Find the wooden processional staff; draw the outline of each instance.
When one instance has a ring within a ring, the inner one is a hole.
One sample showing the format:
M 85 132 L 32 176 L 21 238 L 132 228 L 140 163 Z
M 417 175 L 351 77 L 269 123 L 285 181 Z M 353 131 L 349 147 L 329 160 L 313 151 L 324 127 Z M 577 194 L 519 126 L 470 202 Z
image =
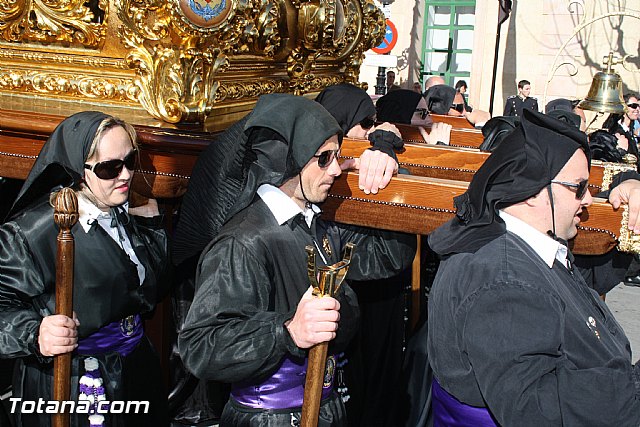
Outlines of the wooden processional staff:
M 56 196 L 54 204 L 54 222 L 58 226 L 56 268 L 56 304 L 55 309 L 57 314 L 73 317 L 73 307 L 72 303 L 74 270 L 74 238 L 70 230 L 78 219 L 78 205 L 76 193 L 69 188 L 63 188 Z M 70 399 L 71 353 L 66 353 L 55 356 L 54 361 L 54 368 L 53 399 L 60 402 Z M 52 416 L 52 427 L 69 427 L 69 413 L 60 412 Z
M 314 427 L 318 426 L 318 421 L 328 347 L 328 341 L 312 346 L 309 351 L 301 418 L 301 427 Z M 313 296 L 318 297 L 330 296 L 334 297 L 338 292 L 347 273 L 355 246 L 353 243 L 348 243 L 345 248 L 343 260 L 335 264 L 323 267 L 316 267 L 315 250 L 313 246 L 305 246 L 308 257 L 308 274 L 313 290 Z

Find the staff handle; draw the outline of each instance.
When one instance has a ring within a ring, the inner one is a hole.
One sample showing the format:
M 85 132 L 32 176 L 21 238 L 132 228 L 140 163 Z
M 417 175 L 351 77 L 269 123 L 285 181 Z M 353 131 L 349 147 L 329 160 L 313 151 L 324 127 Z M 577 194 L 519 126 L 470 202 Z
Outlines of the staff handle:
M 55 306 L 56 314 L 61 314 L 69 317 L 73 317 L 73 297 L 74 261 L 74 238 L 70 230 L 78 219 L 78 205 L 76 193 L 69 188 L 64 188 L 55 196 L 54 207 L 54 222 L 58 226 L 56 266 L 56 302 Z M 70 400 L 71 352 L 54 356 L 53 399 L 59 401 Z M 60 412 L 52 415 L 52 427 L 68 427 L 70 423 L 69 413 Z
M 326 364 L 328 349 L 328 342 L 323 342 L 317 344 L 310 348 L 308 356 L 308 365 L 306 377 L 301 418 L 301 427 L 316 427 L 318 423 L 320 405 L 323 387 L 324 375 Z

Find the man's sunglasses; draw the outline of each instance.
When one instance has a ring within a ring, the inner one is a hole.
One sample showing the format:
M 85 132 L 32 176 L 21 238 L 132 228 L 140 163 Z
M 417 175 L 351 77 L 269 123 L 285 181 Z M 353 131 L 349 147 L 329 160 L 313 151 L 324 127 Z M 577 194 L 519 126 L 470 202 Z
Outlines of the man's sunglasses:
M 631 109 L 637 109 L 640 105 L 640 104 L 636 102 L 637 103 L 633 103 L 627 104 L 627 108 L 628 107 Z
M 314 155 L 314 157 L 318 159 L 318 165 L 320 168 L 324 168 L 330 165 L 334 158 L 338 158 L 340 151 L 339 149 L 335 150 L 327 150 L 320 153 L 321 154 Z
M 464 104 L 462 103 L 458 104 L 452 104 L 451 108 L 461 113 L 464 111 Z
M 129 170 L 133 170 L 135 166 L 137 151 L 133 150 L 123 159 L 117 159 L 100 162 L 93 165 L 84 164 L 84 168 L 93 171 L 96 176 L 101 179 L 106 180 L 117 178 L 120 174 L 124 166 Z
M 362 128 L 366 130 L 369 129 L 374 126 L 375 122 L 374 118 L 370 117 L 366 117 L 360 121 L 359 124 Z
M 582 180 L 578 183 L 574 183 L 561 181 L 552 180 L 551 183 L 553 183 L 576 189 L 576 199 L 582 200 L 585 195 L 588 188 L 588 180 Z

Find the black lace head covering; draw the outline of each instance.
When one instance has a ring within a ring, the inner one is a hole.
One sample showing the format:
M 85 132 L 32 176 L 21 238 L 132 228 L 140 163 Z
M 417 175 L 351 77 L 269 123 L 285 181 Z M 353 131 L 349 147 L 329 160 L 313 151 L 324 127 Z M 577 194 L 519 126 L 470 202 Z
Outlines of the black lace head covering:
M 559 98 L 549 102 L 545 107 L 545 113 L 557 119 L 570 124 L 576 127 L 580 128 L 581 122 L 581 117 L 574 112 L 574 108 L 579 104 L 579 100 L 572 101 L 564 98 Z
M 496 116 L 486 122 L 481 131 L 483 135 L 483 143 L 479 146 L 479 150 L 492 153 L 508 134 L 520 125 L 520 120 L 518 117 L 510 116 Z
M 505 224 L 498 215 L 498 210 L 533 197 L 546 187 L 578 149 L 583 149 L 589 160 L 589 149 L 586 134 L 571 125 L 537 112 L 524 110 L 520 126 L 508 135 L 489 157 L 475 174 L 466 192 L 454 199 L 457 216 L 434 231 L 429 237 L 429 244 L 434 251 L 442 256 L 456 253 L 473 252 L 506 232 Z
M 369 95 L 362 89 L 347 83 L 326 87 L 315 99 L 337 120 L 345 136 L 351 128 L 360 123 L 363 119 L 374 116 L 376 112 L 375 106 Z
M 435 85 L 431 87 L 426 91 L 425 96 L 428 111 L 435 114 L 447 115 L 455 98 L 456 91 L 454 88 L 444 84 L 439 85 Z
M 396 123 L 411 124 L 411 120 L 422 95 L 411 90 L 399 89 L 390 92 L 378 99 L 376 103 L 377 117 L 377 121 Z
M 214 140 L 200 156 L 194 168 L 187 192 L 184 197 L 173 246 L 173 261 L 176 265 L 200 253 L 204 248 L 218 233 L 223 224 L 253 201 L 258 187 L 263 184 L 270 184 L 279 187 L 288 179 L 297 175 L 327 139 L 337 134 L 342 142 L 342 131 L 337 122 L 320 104 L 306 98 L 287 94 L 271 94 L 260 97 L 253 111 Z
M 74 114 L 61 122 L 55 129 L 43 146 L 8 216 L 10 218 L 26 208 L 37 199 L 59 186 L 71 186 L 79 184 L 84 179 L 84 165 L 99 126 L 106 119 L 111 117 L 103 113 L 95 111 L 87 111 Z
M 589 134 L 589 144 L 593 160 L 602 160 L 600 161 L 623 163 L 623 157 L 627 152 L 617 146 L 617 140 L 616 136 L 603 129 L 599 129 Z

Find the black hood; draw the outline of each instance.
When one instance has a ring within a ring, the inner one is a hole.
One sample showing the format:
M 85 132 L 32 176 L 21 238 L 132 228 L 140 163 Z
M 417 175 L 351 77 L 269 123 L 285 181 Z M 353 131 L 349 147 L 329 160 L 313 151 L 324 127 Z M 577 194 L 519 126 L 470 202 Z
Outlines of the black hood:
M 340 84 L 325 88 L 315 99 L 319 103 L 335 118 L 342 129 L 344 136 L 348 133 L 350 129 L 361 122 L 365 118 L 374 116 L 376 112 L 373 102 L 368 94 L 363 90 L 351 84 Z
M 303 97 L 286 94 L 271 94 L 260 97 L 253 111 L 218 137 L 200 156 L 194 168 L 184 199 L 173 245 L 173 262 L 177 264 L 200 253 L 204 248 L 218 233 L 223 224 L 252 202 L 260 185 L 269 184 L 279 187 L 288 179 L 297 175 L 316 152 L 329 138 L 337 134 L 342 142 L 342 131 L 335 119 L 318 103 Z
M 454 199 L 457 216 L 434 231 L 429 237 L 429 243 L 432 249 L 442 256 L 455 253 L 474 252 L 485 244 L 506 232 L 505 223 L 498 217 L 498 210 L 533 197 L 546 187 L 578 149 L 582 149 L 589 160 L 589 149 L 586 134 L 571 125 L 537 112 L 524 110 L 521 125 L 507 135 L 475 174 L 466 192 Z
M 75 114 L 62 121 L 55 129 L 43 146 L 8 216 L 9 218 L 26 208 L 37 199 L 59 186 L 71 186 L 80 183 L 84 177 L 84 165 L 99 125 L 110 116 L 96 111 L 88 111 Z

